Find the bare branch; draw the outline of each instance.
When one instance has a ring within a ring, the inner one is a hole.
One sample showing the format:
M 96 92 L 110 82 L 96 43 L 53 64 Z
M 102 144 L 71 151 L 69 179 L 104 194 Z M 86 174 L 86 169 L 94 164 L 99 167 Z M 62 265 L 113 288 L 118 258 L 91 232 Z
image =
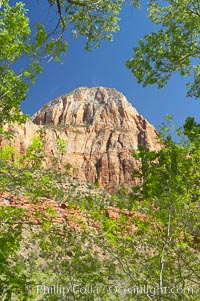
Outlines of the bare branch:
M 59 0 L 56 0 L 57 7 L 58 13 L 60 17 L 61 23 L 62 21 L 63 29 L 64 30 L 66 26 L 65 23 L 64 19 L 63 18 L 61 9 L 61 5 Z

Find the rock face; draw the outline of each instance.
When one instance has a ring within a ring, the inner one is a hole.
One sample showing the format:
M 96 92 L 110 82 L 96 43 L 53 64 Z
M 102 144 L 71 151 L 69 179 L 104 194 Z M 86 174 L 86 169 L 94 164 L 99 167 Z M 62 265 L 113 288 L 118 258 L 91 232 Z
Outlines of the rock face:
M 123 95 L 114 89 L 101 87 L 91 88 L 82 87 L 75 90 L 69 94 L 59 97 L 45 105 L 43 108 L 32 117 L 32 125 L 30 121 L 20 129 L 16 135 L 16 140 L 15 144 L 19 149 L 24 150 L 30 143 L 30 138 L 37 135 L 37 129 L 41 129 L 45 130 L 45 151 L 47 158 L 45 165 L 49 166 L 53 154 L 58 156 L 58 147 L 57 142 L 59 137 L 66 142 L 66 146 L 60 160 L 59 167 L 62 169 L 64 165 L 69 164 L 78 169 L 77 178 L 98 184 L 110 192 L 117 192 L 122 185 L 129 186 L 135 184 L 132 174 L 133 170 L 138 167 L 138 162 L 132 157 L 132 153 L 137 149 L 139 143 L 153 150 L 158 148 L 156 131 L 152 125 L 136 111 Z

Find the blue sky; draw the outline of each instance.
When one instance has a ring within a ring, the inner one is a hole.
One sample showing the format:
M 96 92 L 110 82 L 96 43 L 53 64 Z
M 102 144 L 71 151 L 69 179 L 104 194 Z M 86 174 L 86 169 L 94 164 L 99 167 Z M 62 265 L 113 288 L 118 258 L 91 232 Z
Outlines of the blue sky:
M 146 17 L 146 8 L 138 10 L 133 8 L 126 4 L 121 14 L 120 31 L 114 35 L 114 42 L 103 41 L 100 49 L 94 49 L 91 53 L 84 51 L 85 38 L 72 39 L 69 32 L 66 33 L 66 38 L 69 43 L 68 51 L 61 62 L 51 62 L 44 64 L 44 69 L 42 74 L 38 76 L 36 82 L 30 89 L 27 100 L 22 103 L 22 111 L 31 115 L 41 108 L 44 104 L 58 96 L 68 93 L 74 89 L 81 86 L 86 86 L 90 87 L 99 86 L 111 87 L 116 89 L 123 93 L 136 109 L 155 126 L 159 126 L 163 122 L 165 114 L 170 114 L 174 117 L 174 121 L 177 126 L 181 126 L 188 115 L 195 117 L 198 122 L 200 122 L 199 113 L 200 105 L 199 101 L 186 97 L 186 80 L 177 74 L 172 77 L 169 83 L 164 89 L 160 90 L 154 85 L 143 88 L 142 85 L 139 85 L 129 70 L 125 66 L 125 61 L 131 57 L 133 52 L 132 48 L 137 45 L 137 40 L 155 28 L 150 21 Z M 45 5 L 41 1 L 38 7 L 38 1 L 27 1 L 25 6 L 29 8 L 29 14 L 31 22 L 42 21 L 48 20 L 49 16 L 49 11 Z

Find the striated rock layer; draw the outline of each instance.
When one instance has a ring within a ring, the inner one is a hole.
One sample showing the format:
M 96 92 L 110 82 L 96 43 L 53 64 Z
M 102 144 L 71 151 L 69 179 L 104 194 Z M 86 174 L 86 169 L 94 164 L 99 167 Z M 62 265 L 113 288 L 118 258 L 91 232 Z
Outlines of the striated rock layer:
M 32 121 L 20 126 L 16 131 L 15 145 L 22 153 L 30 143 L 33 136 L 37 136 L 37 129 L 44 129 L 45 133 L 44 137 L 45 143 L 46 166 L 49 167 L 53 155 L 58 156 L 58 137 L 67 142 L 66 146 L 58 164 L 60 169 L 65 165 L 69 163 L 78 170 L 77 177 L 92 183 L 98 183 L 109 192 L 117 192 L 122 185 L 129 186 L 135 184 L 132 174 L 133 170 L 138 167 L 138 162 L 132 157 L 132 153 L 137 149 L 139 143 L 153 150 L 158 149 L 156 129 L 132 107 L 123 94 L 114 89 L 101 87 L 91 88 L 82 87 L 75 90 L 69 94 L 59 97 L 45 105 L 43 108 L 32 117 Z

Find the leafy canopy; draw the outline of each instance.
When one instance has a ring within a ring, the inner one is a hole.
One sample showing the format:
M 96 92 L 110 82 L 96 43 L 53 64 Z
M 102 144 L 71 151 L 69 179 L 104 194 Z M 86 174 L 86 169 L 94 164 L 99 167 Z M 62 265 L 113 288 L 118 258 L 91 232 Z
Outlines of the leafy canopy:
M 168 81 L 173 73 L 177 72 L 184 76 L 193 76 L 193 81 L 187 84 L 188 88 L 188 96 L 200 97 L 200 68 L 199 64 L 200 52 L 200 43 L 199 39 L 200 27 L 200 11 L 199 0 L 177 0 L 167 1 L 149 0 L 148 17 L 158 26 L 158 30 L 149 34 L 146 34 L 143 39 L 140 39 L 137 47 L 133 48 L 134 53 L 133 57 L 126 62 L 126 65 L 132 72 L 137 79 L 139 83 L 143 83 L 144 86 L 151 84 L 157 84 L 159 88 L 162 88 Z
M 50 0 L 51 6 L 56 5 L 59 16 L 59 24 L 63 31 L 67 27 L 69 23 L 73 23 L 73 28 L 72 33 L 74 37 L 81 35 L 85 36 L 87 38 L 86 47 L 87 50 L 91 50 L 92 45 L 99 48 L 101 39 L 107 39 L 112 41 L 112 33 L 119 30 L 118 22 L 119 20 L 118 15 L 122 7 L 122 5 L 125 0 L 116 0 L 112 1 L 108 0 L 98 1 L 93 1 L 89 0 L 85 1 L 80 0 L 78 1 L 72 0 L 64 1 L 62 0 L 58 1 L 54 1 Z
M 30 83 L 34 81 L 39 72 L 41 72 L 42 68 L 40 64 L 40 59 L 43 57 L 53 56 L 54 59 L 59 59 L 60 54 L 66 50 L 67 44 L 60 40 L 55 40 L 53 37 L 49 38 L 42 24 L 37 24 L 35 33 L 33 34 L 30 27 L 28 17 L 26 16 L 27 12 L 22 2 L 18 2 L 11 7 L 8 0 L 4 0 L 0 10 L 0 92 L 0 125 L 9 121 L 21 121 L 25 119 L 20 112 L 20 102 L 25 99 Z M 26 57 L 26 62 L 27 62 L 24 68 L 22 68 L 20 60 Z
M 139 252 L 137 260 L 140 263 L 138 267 L 139 273 L 138 277 L 142 277 L 144 282 L 154 283 L 158 289 L 158 295 L 154 296 L 151 300 L 196 300 L 198 292 L 199 280 L 198 274 L 196 273 L 199 268 L 199 253 L 198 249 L 199 237 L 199 201 L 200 169 L 199 158 L 200 154 L 199 141 L 199 125 L 192 119 L 188 119 L 184 126 L 184 130 L 187 136 L 181 136 L 180 142 L 174 142 L 172 138 L 172 134 L 175 130 L 171 120 L 167 120 L 171 127 L 164 126 L 162 130 L 161 144 L 162 148 L 157 151 L 151 151 L 141 146 L 140 145 L 134 157 L 140 160 L 140 168 L 134 173 L 140 179 L 139 185 L 134 187 L 131 198 L 134 210 L 145 213 L 148 218 L 144 221 L 138 221 L 137 224 L 139 230 L 135 235 L 139 240 L 142 245 L 147 244 L 148 249 L 146 253 Z M 175 294 L 168 297 L 162 289 L 165 287 L 169 288 L 173 284 L 173 288 L 180 288 L 187 287 L 194 290 L 192 295 L 186 297 L 184 290 L 179 290 Z M 140 267 L 145 267 L 145 274 Z M 181 135 L 180 128 L 176 134 Z
M 122 8 L 123 3 L 127 2 L 125 0 L 71 0 L 48 0 L 52 7 L 56 7 L 59 17 L 57 27 L 60 27 L 63 33 L 71 22 L 73 24 L 73 28 L 72 33 L 74 37 L 81 35 L 85 36 L 87 38 L 86 47 L 87 50 L 91 50 L 92 46 L 99 47 L 102 40 L 105 39 L 112 41 L 113 37 L 113 33 L 119 31 L 119 26 L 118 24 L 120 20 L 118 16 Z M 139 0 L 131 0 L 131 4 L 136 7 L 139 7 Z

